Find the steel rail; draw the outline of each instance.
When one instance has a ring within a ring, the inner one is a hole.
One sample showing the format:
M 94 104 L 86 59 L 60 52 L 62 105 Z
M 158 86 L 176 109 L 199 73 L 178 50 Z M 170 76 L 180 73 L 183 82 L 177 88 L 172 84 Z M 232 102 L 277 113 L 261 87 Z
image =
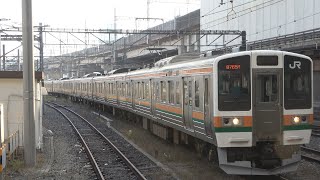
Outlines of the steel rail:
M 301 146 L 301 148 L 304 152 L 305 151 L 311 152 L 315 154 L 320 154 L 320 151 L 315 149 L 310 148 L 303 146 Z M 308 160 L 311 161 L 317 162 L 320 163 L 320 159 L 315 158 L 307 155 L 301 155 L 302 158 L 303 156 L 303 158 Z
M 307 160 L 315 162 L 320 163 L 320 160 L 316 158 L 306 155 L 302 155 L 300 156 Z
M 66 119 L 67 119 L 72 126 L 76 133 L 80 139 L 82 144 L 85 148 L 86 153 L 88 156 L 92 166 L 93 166 L 95 172 L 98 177 L 98 179 L 102 180 L 106 180 L 105 179 L 95 159 L 92 153 L 89 148 L 84 139 L 80 133 L 70 119 L 62 112 L 57 108 L 53 106 L 48 103 L 46 103 L 46 105 L 52 108 L 60 113 Z M 52 104 L 54 104 L 53 102 Z
M 311 133 L 312 136 L 320 137 L 320 134 L 315 133 Z
M 315 149 L 310 148 L 303 146 L 301 146 L 301 149 L 305 151 L 308 151 L 313 153 L 320 154 L 320 151 Z
M 147 180 L 144 176 L 133 164 L 111 141 L 96 128 L 88 121 L 80 115 L 72 110 L 56 103 L 51 102 L 54 104 L 72 113 L 80 118 L 84 121 L 88 123 L 92 129 L 96 131 L 113 149 L 117 152 L 127 165 L 135 174 L 135 175 L 139 177 L 139 179 Z

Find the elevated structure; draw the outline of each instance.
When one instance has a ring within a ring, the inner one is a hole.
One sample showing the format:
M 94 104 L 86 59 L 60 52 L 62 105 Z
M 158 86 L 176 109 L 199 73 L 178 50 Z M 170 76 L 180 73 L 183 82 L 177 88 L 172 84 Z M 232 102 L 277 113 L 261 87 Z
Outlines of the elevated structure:
M 279 0 L 245 0 L 241 1 L 229 0 L 201 0 L 200 30 L 221 29 L 239 29 L 247 32 L 247 49 L 251 50 L 258 49 L 279 49 L 303 54 L 312 58 L 314 63 L 314 82 L 320 82 L 320 52 L 318 45 L 320 42 L 320 1 L 315 0 L 305 1 Z M 238 39 L 227 45 L 229 47 L 214 48 L 206 46 L 200 46 L 201 51 L 213 50 L 217 51 L 223 49 L 229 51 L 240 44 L 240 40 Z M 201 39 L 201 44 L 214 41 L 214 45 L 231 39 L 233 37 L 226 37 L 212 36 L 207 39 Z M 314 83 L 314 97 L 320 101 L 320 87 L 319 83 Z
M 87 71 L 90 70 L 80 71 L 81 67 L 85 67 L 89 64 L 100 65 L 105 72 L 115 69 L 122 68 L 140 68 L 146 65 L 154 64 L 158 60 L 169 56 L 186 53 L 187 52 L 200 52 L 200 46 L 211 46 L 211 44 L 206 44 L 200 45 L 200 39 L 213 35 L 228 36 L 232 36 L 236 39 L 242 37 L 243 43 L 245 43 L 246 37 L 246 33 L 238 30 L 200 30 L 200 16 L 200 11 L 197 10 L 184 16 L 179 17 L 175 19 L 157 26 L 144 30 L 131 30 L 89 29 L 68 29 L 60 29 L 44 28 L 42 29 L 44 33 L 48 32 L 52 33 L 56 32 L 61 33 L 82 33 L 99 34 L 103 33 L 108 34 L 122 34 L 123 36 L 112 43 L 108 43 L 84 50 L 47 59 L 47 69 L 50 69 L 50 74 L 56 74 L 56 77 L 49 77 L 55 79 L 65 76 L 80 76 L 93 71 Z M 94 71 L 102 71 L 99 68 Z M 226 42 L 225 45 L 231 42 Z

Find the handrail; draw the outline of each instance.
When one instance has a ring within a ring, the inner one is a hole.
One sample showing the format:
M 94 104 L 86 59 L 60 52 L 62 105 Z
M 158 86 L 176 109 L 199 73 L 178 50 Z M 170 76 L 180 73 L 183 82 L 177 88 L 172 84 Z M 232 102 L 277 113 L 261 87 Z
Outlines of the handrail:
M 7 150 L 6 149 L 6 154 L 10 157 L 17 149 L 19 146 L 19 130 L 16 131 L 9 136 L 9 137 L 4 140 L 4 144 L 6 144 Z
M 7 160 L 11 158 L 17 150 L 19 146 L 19 130 L 18 130 L 12 134 L 7 138 L 4 141 L 1 147 L 0 148 L 0 160 L 1 158 L 0 165 L 0 175 L 3 171 L 4 168 L 5 170 Z M 10 158 L 7 158 L 8 157 Z

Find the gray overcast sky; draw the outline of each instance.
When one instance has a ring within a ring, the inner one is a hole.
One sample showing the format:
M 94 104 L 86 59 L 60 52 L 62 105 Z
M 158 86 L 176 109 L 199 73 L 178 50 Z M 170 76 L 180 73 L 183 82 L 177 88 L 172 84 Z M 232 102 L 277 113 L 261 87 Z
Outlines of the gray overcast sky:
M 134 22 L 136 17 L 147 17 L 147 0 L 32 0 L 33 6 L 33 26 L 38 25 L 40 22 L 53 28 L 87 28 L 94 29 L 113 28 L 114 20 L 114 10 L 116 7 L 117 25 L 117 29 L 135 29 L 137 24 L 137 29 L 144 29 L 148 26 L 146 21 L 140 21 Z M 182 15 L 200 8 L 200 0 L 150 0 L 150 17 L 157 18 L 162 18 L 166 21 L 173 19 L 175 16 Z M 12 19 L 9 21 L 0 21 L 0 29 L 9 28 L 13 25 L 21 28 L 21 19 L 22 9 L 21 4 L 22 0 L 0 0 L 0 19 L 3 18 Z M 57 46 L 45 46 L 45 55 L 49 56 L 63 54 L 83 49 L 85 46 L 64 46 L 61 48 Z M 7 52 L 21 44 L 18 42 L 1 42 L 6 45 Z M 56 39 L 48 35 L 49 36 L 45 36 L 45 43 L 60 43 Z M 150 27 L 157 24 L 161 23 L 161 21 L 150 21 Z M 73 39 L 73 40 L 69 36 L 68 42 L 80 43 Z M 16 56 L 17 52 L 14 51 L 8 55 Z M 98 42 L 98 40 L 94 38 L 89 39 Z M 106 40 L 106 37 L 100 37 L 101 38 Z M 35 50 L 35 54 L 37 55 L 37 50 Z M 78 37 L 83 39 L 86 37 Z M 59 37 L 63 39 L 65 37 Z
M 113 28 L 114 8 L 116 8 L 116 13 L 118 17 L 117 24 L 118 28 L 124 28 L 123 26 L 135 27 L 134 17 L 147 17 L 147 0 L 33 0 L 33 11 L 34 25 L 38 24 L 40 21 L 53 27 L 84 28 L 85 24 L 91 28 Z M 199 8 L 200 6 L 200 0 L 150 0 L 150 17 L 163 18 L 167 21 L 174 18 L 174 16 L 185 14 Z M 11 23 L 16 22 L 21 23 L 21 0 L 0 0 L 0 18 L 7 18 L 11 19 Z M 143 22 L 137 22 L 141 29 L 143 26 Z M 123 16 L 128 17 L 132 18 L 124 18 Z

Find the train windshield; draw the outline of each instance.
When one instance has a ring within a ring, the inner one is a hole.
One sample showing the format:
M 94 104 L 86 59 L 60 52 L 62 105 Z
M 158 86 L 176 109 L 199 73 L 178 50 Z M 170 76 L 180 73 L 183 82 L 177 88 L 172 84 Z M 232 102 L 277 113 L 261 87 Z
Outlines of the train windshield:
M 307 59 L 291 56 L 286 55 L 284 58 L 284 103 L 285 109 L 307 109 L 311 108 L 311 72 L 312 74 L 311 66 L 311 62 Z
M 218 101 L 218 109 L 221 111 L 243 111 L 251 109 L 251 103 L 250 80 L 250 56 L 249 55 L 237 57 L 221 60 L 218 64 L 218 85 L 219 91 L 218 89 L 219 94 Z

